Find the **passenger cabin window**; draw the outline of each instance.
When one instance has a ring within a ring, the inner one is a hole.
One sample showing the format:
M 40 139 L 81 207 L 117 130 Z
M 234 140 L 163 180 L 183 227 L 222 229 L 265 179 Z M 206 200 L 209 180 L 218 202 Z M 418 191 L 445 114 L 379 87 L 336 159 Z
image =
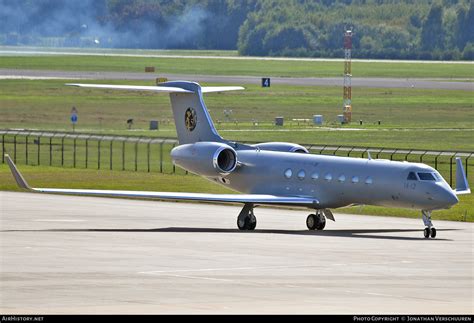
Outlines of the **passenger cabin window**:
M 285 170 L 284 174 L 287 179 L 290 179 L 292 176 L 292 170 L 290 169 L 286 169 L 288 170 Z
M 353 176 L 352 179 L 352 183 L 358 183 L 359 181 L 359 177 L 357 176 Z
M 345 175 L 341 174 L 338 179 L 339 182 L 344 182 L 346 178 L 345 179 Z
M 299 180 L 303 180 L 305 177 L 305 172 L 304 170 L 300 170 L 297 175 L 297 176 Z
M 414 172 L 410 172 L 408 175 L 407 180 L 415 180 L 416 182 L 417 178 Z
M 419 180 L 428 181 L 436 181 L 436 179 L 433 175 L 432 173 L 424 173 L 418 172 L 420 173 L 417 173 L 419 178 L 421 179 Z
M 315 180 L 319 179 L 319 174 L 317 173 L 313 173 L 311 177 L 314 181 Z
M 324 178 L 326 181 L 331 181 L 332 179 L 332 175 L 329 173 L 327 173 Z
M 366 184 L 373 184 L 373 181 L 372 176 L 371 178 L 370 176 L 366 178 L 365 183 Z

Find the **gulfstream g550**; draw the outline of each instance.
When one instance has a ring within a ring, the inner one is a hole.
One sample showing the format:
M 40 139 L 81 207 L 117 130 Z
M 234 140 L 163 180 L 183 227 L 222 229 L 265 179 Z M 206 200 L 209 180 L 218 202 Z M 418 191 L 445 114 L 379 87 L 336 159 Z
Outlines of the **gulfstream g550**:
M 203 101 L 202 93 L 242 90 L 242 87 L 204 87 L 192 82 L 178 81 L 162 83 L 157 86 L 100 85 L 94 84 L 72 84 L 68 85 L 88 88 L 167 92 L 170 96 L 179 143 L 171 152 L 172 161 L 181 168 L 209 179 L 243 194 L 209 194 L 132 191 L 40 188 L 30 188 L 11 160 L 7 160 L 18 184 L 23 188 L 37 192 L 100 196 L 139 197 L 176 200 L 189 200 L 242 203 L 243 207 L 237 219 L 238 228 L 242 230 L 253 230 L 256 226 L 256 219 L 253 210 L 256 205 L 280 205 L 305 207 L 316 211 L 307 217 L 306 223 L 309 230 L 323 230 L 327 219 L 335 220 L 330 209 L 360 204 L 417 209 L 421 210 L 425 227 L 424 234 L 426 238 L 437 236 L 431 220 L 431 211 L 448 208 L 458 203 L 457 195 L 470 193 L 461 160 L 457 158 L 456 189 L 452 189 L 436 170 L 424 164 L 373 159 L 352 158 L 309 154 L 305 148 L 297 144 L 273 142 L 251 145 L 228 141 L 219 136 Z

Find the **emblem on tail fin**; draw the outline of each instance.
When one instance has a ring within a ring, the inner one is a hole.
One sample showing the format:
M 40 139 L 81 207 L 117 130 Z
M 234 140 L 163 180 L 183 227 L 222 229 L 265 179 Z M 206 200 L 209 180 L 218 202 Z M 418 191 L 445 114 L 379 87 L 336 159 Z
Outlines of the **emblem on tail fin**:
M 185 115 L 185 125 L 188 131 L 193 131 L 195 128 L 197 123 L 197 119 L 196 112 L 193 108 L 190 107 L 186 110 Z

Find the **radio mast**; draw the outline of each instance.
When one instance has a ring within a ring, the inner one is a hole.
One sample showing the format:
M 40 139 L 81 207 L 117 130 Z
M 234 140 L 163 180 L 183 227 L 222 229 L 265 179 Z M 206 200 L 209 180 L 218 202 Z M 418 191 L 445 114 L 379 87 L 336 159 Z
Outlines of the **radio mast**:
M 344 37 L 344 54 L 345 58 L 344 63 L 344 72 L 343 95 L 343 123 L 347 124 L 351 122 L 352 114 L 352 93 L 351 80 L 352 76 L 351 67 L 351 61 L 352 39 L 352 28 L 350 28 L 345 30 Z

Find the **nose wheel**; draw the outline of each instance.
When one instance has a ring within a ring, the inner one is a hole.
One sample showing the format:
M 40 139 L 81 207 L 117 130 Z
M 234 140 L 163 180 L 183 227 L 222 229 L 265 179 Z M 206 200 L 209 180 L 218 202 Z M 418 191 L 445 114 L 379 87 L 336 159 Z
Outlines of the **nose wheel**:
M 425 225 L 424 233 L 424 237 L 428 239 L 429 238 L 435 238 L 437 233 L 437 232 L 433 225 L 431 221 L 431 211 L 428 211 L 422 210 L 422 218 Z
M 257 224 L 257 220 L 253 212 L 253 204 L 251 203 L 246 203 L 244 206 L 237 219 L 237 225 L 240 231 L 241 230 L 253 230 L 255 229 Z
M 321 210 L 317 210 L 315 214 L 311 214 L 307 216 L 306 222 L 307 228 L 310 230 L 323 230 L 325 227 L 326 223 L 326 219 Z

